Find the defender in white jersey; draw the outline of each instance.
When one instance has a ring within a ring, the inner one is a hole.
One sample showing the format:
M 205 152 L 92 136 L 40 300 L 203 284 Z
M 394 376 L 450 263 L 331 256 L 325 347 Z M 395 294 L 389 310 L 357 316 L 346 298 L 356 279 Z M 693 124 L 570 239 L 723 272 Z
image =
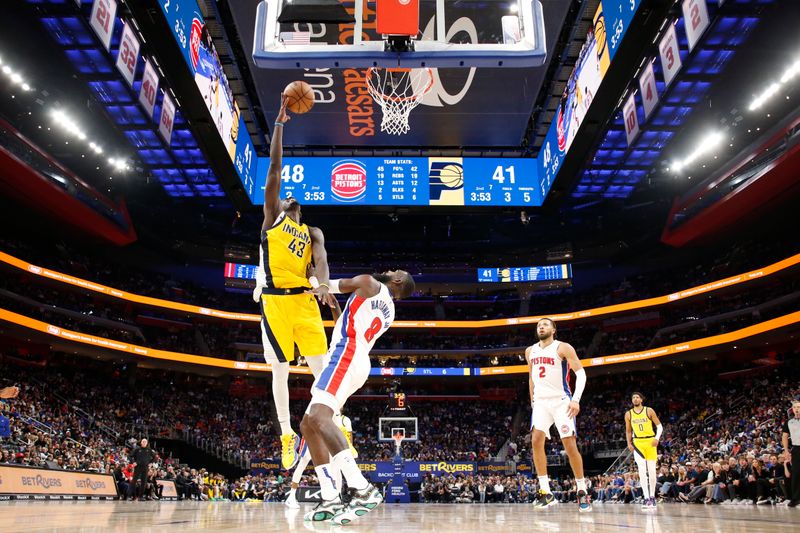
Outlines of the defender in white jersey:
M 545 440 L 549 438 L 550 427 L 555 423 L 576 479 L 578 504 L 580 512 L 586 512 L 592 509 L 584 476 L 582 458 L 577 446 L 575 419 L 580 410 L 579 402 L 586 384 L 586 375 L 574 349 L 570 344 L 555 340 L 556 327 L 554 321 L 548 318 L 542 318 L 537 324 L 537 334 L 539 341 L 526 349 L 525 354 L 529 367 L 529 383 L 532 406 L 532 444 L 533 460 L 539 482 L 539 494 L 534 506 L 538 508 L 545 508 L 555 503 L 555 499 L 550 490 L 545 449 Z M 576 373 L 576 383 L 575 392 L 571 391 L 568 382 L 568 375 L 570 368 Z
M 308 445 L 320 483 L 322 502 L 303 517 L 309 521 L 330 521 L 339 525 L 347 524 L 370 511 L 383 501 L 381 494 L 361 473 L 350 451 L 347 441 L 333 420 L 334 414 L 340 412 L 347 399 L 366 383 L 370 369 L 369 351 L 377 340 L 391 325 L 395 317 L 394 300 L 410 296 L 415 288 L 414 280 L 407 271 L 392 271 L 375 276 L 361 275 L 351 279 L 330 280 L 330 293 L 352 293 L 334 327 L 329 350 L 325 357 L 324 368 L 312 387 L 312 399 L 301 423 L 301 430 Z M 341 487 L 336 486 L 334 470 L 340 471 L 346 480 L 352 496 L 345 506 L 340 495 Z

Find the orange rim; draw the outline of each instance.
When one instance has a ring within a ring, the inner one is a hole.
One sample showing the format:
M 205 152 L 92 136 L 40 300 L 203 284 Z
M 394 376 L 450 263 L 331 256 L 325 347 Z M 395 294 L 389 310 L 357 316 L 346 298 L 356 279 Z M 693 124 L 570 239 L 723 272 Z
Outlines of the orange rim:
M 424 69 L 428 75 L 428 83 L 424 89 L 424 90 L 412 96 L 404 97 L 406 96 L 390 96 L 381 92 L 375 91 L 382 99 L 397 102 L 412 100 L 416 100 L 420 98 L 430 91 L 433 85 L 434 80 L 431 68 L 425 67 Z M 388 72 L 409 72 L 413 69 L 405 68 L 393 67 L 395 68 L 388 68 L 382 69 Z M 366 75 L 367 79 L 367 83 L 369 86 L 369 79 L 373 71 L 377 70 L 377 67 L 368 67 Z

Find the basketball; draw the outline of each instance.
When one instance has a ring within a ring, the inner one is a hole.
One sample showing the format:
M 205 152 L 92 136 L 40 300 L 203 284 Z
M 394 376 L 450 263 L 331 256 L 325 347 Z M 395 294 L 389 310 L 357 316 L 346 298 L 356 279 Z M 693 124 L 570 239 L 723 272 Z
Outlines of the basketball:
M 313 106 L 315 101 L 313 91 L 310 85 L 303 81 L 298 80 L 288 84 L 284 90 L 284 93 L 287 97 L 287 107 L 292 113 L 299 114 L 307 113 Z
M 440 180 L 443 185 L 451 189 L 457 189 L 463 186 L 463 170 L 462 165 L 450 164 L 441 169 L 440 174 Z

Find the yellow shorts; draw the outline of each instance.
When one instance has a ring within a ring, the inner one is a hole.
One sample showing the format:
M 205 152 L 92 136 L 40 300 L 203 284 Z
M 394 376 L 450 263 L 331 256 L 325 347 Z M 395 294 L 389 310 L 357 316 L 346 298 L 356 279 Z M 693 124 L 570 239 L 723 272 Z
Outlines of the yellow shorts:
M 634 453 L 647 461 L 657 461 L 657 448 L 651 444 L 654 437 L 649 437 L 647 438 L 633 438 L 632 442 L 634 449 Z
M 297 345 L 300 355 L 306 357 L 326 355 L 327 349 L 327 341 L 318 305 L 313 295 L 300 293 L 292 295 L 277 295 L 261 294 L 261 326 L 266 360 L 270 363 L 270 355 L 274 355 L 279 362 L 292 362 L 295 357 L 294 345 Z

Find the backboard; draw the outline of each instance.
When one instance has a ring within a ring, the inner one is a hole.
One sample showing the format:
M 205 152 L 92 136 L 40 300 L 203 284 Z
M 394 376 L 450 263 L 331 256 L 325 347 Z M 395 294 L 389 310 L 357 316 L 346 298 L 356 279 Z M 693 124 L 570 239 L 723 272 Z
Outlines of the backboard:
M 415 417 L 379 417 L 379 431 L 378 440 L 382 442 L 393 442 L 396 434 L 401 433 L 403 436 L 403 441 L 414 441 L 418 440 L 418 419 Z
M 275 69 L 302 68 L 336 68 L 401 67 L 407 68 L 442 67 L 467 68 L 471 67 L 516 68 L 542 66 L 547 58 L 546 33 L 541 0 L 419 0 L 419 31 L 412 39 L 411 50 L 387 50 L 388 37 L 378 34 L 376 20 L 376 1 L 341 1 L 356 21 L 352 24 L 293 23 L 281 24 L 278 19 L 287 0 L 263 0 L 257 7 L 252 57 L 256 67 Z M 377 0 L 377 2 L 397 2 L 407 4 L 412 0 Z M 480 20 L 480 28 L 476 27 L 475 20 Z

